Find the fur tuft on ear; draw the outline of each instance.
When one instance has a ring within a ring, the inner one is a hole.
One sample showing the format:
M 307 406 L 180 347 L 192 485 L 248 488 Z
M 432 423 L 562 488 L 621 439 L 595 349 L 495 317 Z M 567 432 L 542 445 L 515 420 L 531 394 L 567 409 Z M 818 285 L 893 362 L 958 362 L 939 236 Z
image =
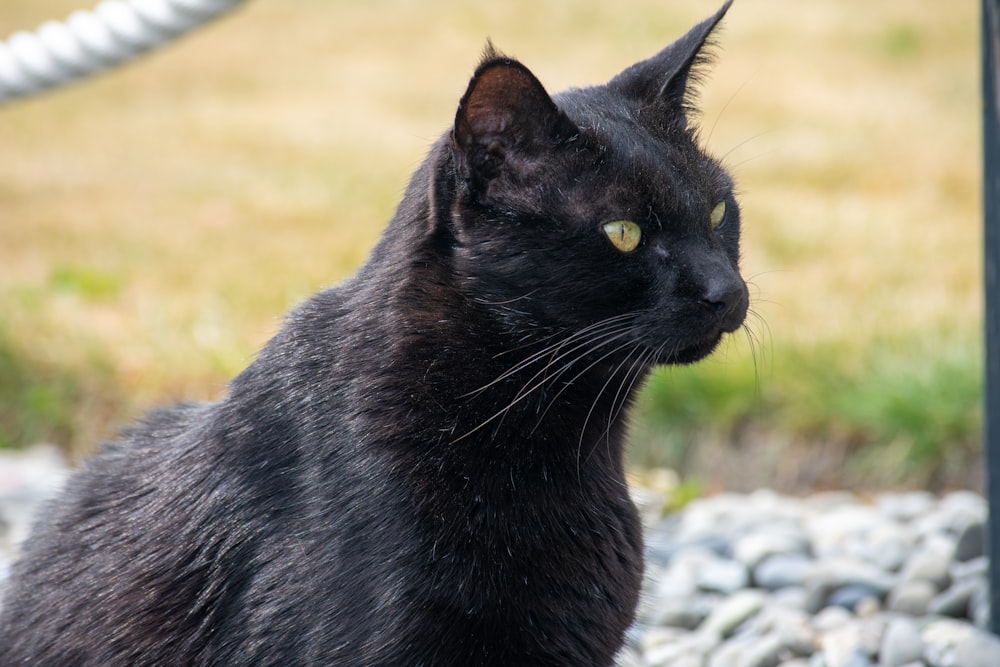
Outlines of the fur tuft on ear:
M 493 61 L 504 60 L 512 62 L 515 60 L 507 56 L 498 50 L 493 43 L 491 39 L 487 38 L 477 70 L 481 68 L 485 65 Z
M 694 27 L 683 36 L 652 57 L 628 68 L 612 79 L 608 85 L 622 94 L 641 102 L 643 118 L 654 126 L 678 117 L 685 124 L 687 117 L 696 113 L 696 90 L 705 69 L 712 61 L 713 33 L 732 4 L 732 0 L 727 0 L 715 14 Z

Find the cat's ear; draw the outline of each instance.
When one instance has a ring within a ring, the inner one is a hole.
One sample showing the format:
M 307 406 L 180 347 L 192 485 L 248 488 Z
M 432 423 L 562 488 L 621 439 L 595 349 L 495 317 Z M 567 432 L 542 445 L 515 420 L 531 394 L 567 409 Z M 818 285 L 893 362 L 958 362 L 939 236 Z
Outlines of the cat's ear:
M 516 173 L 560 143 L 578 134 L 577 128 L 558 108 L 537 78 L 521 62 L 499 55 L 489 43 L 484 56 L 459 104 L 451 137 L 456 155 L 459 174 L 475 188 L 480 188 L 505 171 Z
M 641 106 L 643 120 L 658 126 L 677 123 L 686 126 L 687 114 L 693 110 L 694 85 L 697 81 L 700 67 L 710 60 L 710 36 L 730 7 L 732 0 L 727 0 L 717 13 L 692 28 L 689 32 L 654 56 L 629 67 L 609 82 L 608 87 L 627 97 L 638 101 Z

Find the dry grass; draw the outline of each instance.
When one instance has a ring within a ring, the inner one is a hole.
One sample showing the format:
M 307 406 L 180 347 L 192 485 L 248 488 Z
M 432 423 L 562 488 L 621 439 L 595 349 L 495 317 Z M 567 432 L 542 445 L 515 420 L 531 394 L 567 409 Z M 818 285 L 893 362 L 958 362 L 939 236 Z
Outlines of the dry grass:
M 215 396 L 278 326 L 283 312 L 315 290 L 346 277 L 365 259 L 427 147 L 446 127 L 486 37 L 526 62 L 551 89 L 599 82 L 660 48 L 714 9 L 713 2 L 636 0 L 628 3 L 512 0 L 502 3 L 395 0 L 368 2 L 255 0 L 237 13 L 163 51 L 117 72 L 50 94 L 0 108 L 0 326 L 31 355 L 53 365 L 87 372 L 94 359 L 108 359 L 115 384 L 139 404 Z M 775 347 L 829 342 L 862 348 L 872 338 L 928 334 L 974 340 L 981 317 L 977 3 L 967 0 L 942 5 L 934 0 L 816 0 L 807 3 L 738 0 L 727 21 L 717 63 L 704 89 L 703 134 L 712 151 L 725 157 L 741 184 L 745 223 L 745 273 L 753 279 L 757 310 Z M 0 12 L 0 36 L 79 9 L 76 0 L 6 0 Z

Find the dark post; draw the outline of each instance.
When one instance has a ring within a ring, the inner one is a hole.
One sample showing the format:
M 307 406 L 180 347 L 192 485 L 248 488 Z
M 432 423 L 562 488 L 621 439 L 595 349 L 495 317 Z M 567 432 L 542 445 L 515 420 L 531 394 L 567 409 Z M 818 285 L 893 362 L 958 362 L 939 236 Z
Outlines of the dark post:
M 984 442 L 986 465 L 986 486 L 989 515 L 987 545 L 990 558 L 990 580 L 991 630 L 1000 636 L 1000 111 L 997 98 L 1000 88 L 998 84 L 1000 47 L 1000 0 L 983 0 L 982 7 L 983 91 L 984 113 L 983 119 L 984 139 L 984 228 L 985 359 Z

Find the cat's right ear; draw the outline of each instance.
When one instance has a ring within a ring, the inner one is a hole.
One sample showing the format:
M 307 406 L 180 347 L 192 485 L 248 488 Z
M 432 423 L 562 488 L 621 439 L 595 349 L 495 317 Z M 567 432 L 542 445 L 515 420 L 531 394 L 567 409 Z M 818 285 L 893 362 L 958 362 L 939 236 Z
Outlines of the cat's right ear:
M 641 117 L 646 125 L 656 129 L 678 124 L 683 128 L 687 123 L 687 117 L 694 108 L 694 92 L 692 84 L 697 82 L 700 69 L 710 58 L 711 36 L 732 4 L 732 0 L 726 0 L 721 8 L 712 16 L 695 26 L 679 39 L 654 56 L 630 67 L 611 80 L 608 87 L 641 104 Z
M 577 128 L 558 108 L 536 77 L 520 62 L 500 55 L 489 44 L 486 53 L 459 104 L 451 137 L 459 174 L 476 190 L 483 190 L 490 181 L 506 171 L 512 174 L 525 169 L 537 158 L 551 151 L 552 147 L 578 134 Z

